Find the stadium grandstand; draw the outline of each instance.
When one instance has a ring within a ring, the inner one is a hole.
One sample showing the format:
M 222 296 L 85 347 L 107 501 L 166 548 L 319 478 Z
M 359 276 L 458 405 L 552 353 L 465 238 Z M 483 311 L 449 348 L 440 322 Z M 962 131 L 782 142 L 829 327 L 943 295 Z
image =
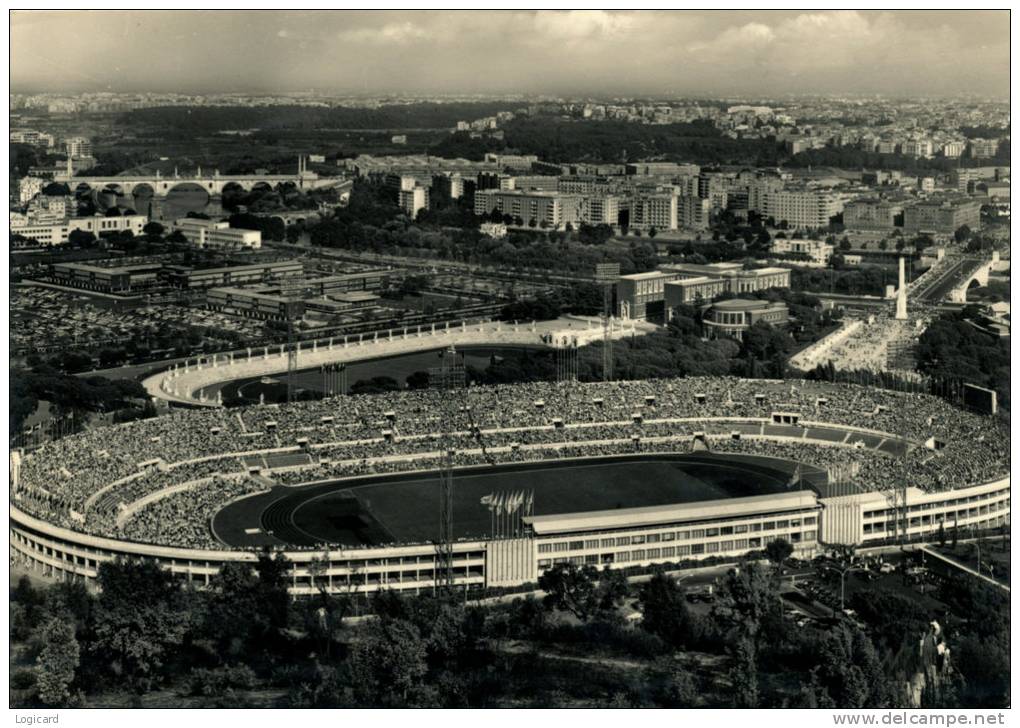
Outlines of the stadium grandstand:
M 543 569 L 564 561 L 615 567 L 678 563 L 710 557 L 739 558 L 783 537 L 806 557 L 826 544 L 869 545 L 936 534 L 940 529 L 997 527 L 1009 523 L 1009 430 L 1002 420 L 959 409 L 930 395 L 810 381 L 696 377 L 603 383 L 539 383 L 468 387 L 456 393 L 428 390 L 339 397 L 293 404 L 185 411 L 63 438 L 31 451 L 11 453 L 11 560 L 62 578 L 94 578 L 99 563 L 120 556 L 145 556 L 201 586 L 227 561 L 255 561 L 260 548 L 283 550 L 293 563 L 292 592 L 432 589 L 437 573 L 438 474 L 451 452 L 457 496 L 453 561 L 455 583 L 465 588 L 510 587 L 534 582 Z M 627 478 L 627 468 L 675 468 L 688 473 L 738 468 L 716 487 L 707 475 L 698 489 L 663 477 Z M 554 468 L 573 468 L 569 477 L 541 475 Z M 611 479 L 594 475 L 603 468 L 614 468 Z

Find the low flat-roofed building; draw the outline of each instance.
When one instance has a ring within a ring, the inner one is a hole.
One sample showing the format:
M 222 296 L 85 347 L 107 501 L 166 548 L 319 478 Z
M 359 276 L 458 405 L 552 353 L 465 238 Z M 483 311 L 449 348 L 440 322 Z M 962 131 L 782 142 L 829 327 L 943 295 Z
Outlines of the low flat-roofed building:
M 309 299 L 305 301 L 307 311 L 317 311 L 330 314 L 337 314 L 352 310 L 370 308 L 375 306 L 381 297 L 368 291 L 353 291 L 342 293 L 336 293 L 324 298 Z
M 20 235 L 34 240 L 41 245 L 50 246 L 67 243 L 71 233 L 78 230 L 90 232 L 97 238 L 109 233 L 129 231 L 134 235 L 141 235 L 148 218 L 143 215 L 129 215 L 110 217 L 98 216 L 69 218 L 56 222 L 43 224 L 31 223 L 11 226 L 10 233 Z
M 305 302 L 286 297 L 263 292 L 256 289 L 246 289 L 230 287 L 210 288 L 206 293 L 206 306 L 213 310 L 234 312 L 247 316 L 264 319 L 280 320 L 297 319 L 303 316 L 305 308 Z
M 679 279 L 668 282 L 665 286 L 664 299 L 664 310 L 668 312 L 680 305 L 690 305 L 712 300 L 729 289 L 729 282 L 723 279 L 706 276 L 696 276 L 688 278 Z
M 158 274 L 163 265 L 158 262 L 108 266 L 78 263 L 55 263 L 50 265 L 50 277 L 53 282 L 63 285 L 106 293 L 124 293 L 149 289 L 158 285 Z
M 504 223 L 486 222 L 480 224 L 479 229 L 480 233 L 496 239 L 506 238 L 507 234 L 507 227 Z
M 780 255 L 799 254 L 807 257 L 806 263 L 815 266 L 823 266 L 827 265 L 834 251 L 834 246 L 822 240 L 792 239 L 772 238 L 771 253 Z
M 284 279 L 273 287 L 275 291 L 289 295 L 320 296 L 346 292 L 373 291 L 381 290 L 386 284 L 395 271 L 374 270 L 339 274 L 309 279 L 291 278 Z
M 163 274 L 168 284 L 178 288 L 203 288 L 251 283 L 261 283 L 273 280 L 295 276 L 304 276 L 304 265 L 298 260 L 278 261 L 200 269 L 176 265 L 165 266 Z
M 723 275 L 731 280 L 731 291 L 735 293 L 753 292 L 773 288 L 790 288 L 791 271 L 787 268 L 773 267 L 765 267 L 756 269 L 732 271 Z
M 711 304 L 705 311 L 702 320 L 706 332 L 711 338 L 725 337 L 742 340 L 745 332 L 752 326 L 761 321 L 777 326 L 786 324 L 789 319 L 789 311 L 786 303 L 751 299 L 729 299 Z
M 174 221 L 173 228 L 184 234 L 188 241 L 199 247 L 232 250 L 248 249 L 255 250 L 261 248 L 261 232 L 256 230 L 249 230 L 230 227 L 229 223 L 196 218 L 181 218 Z
M 626 275 L 619 278 L 616 287 L 617 313 L 623 318 L 632 318 L 664 323 L 669 309 L 678 305 L 709 301 L 725 292 L 744 293 L 774 288 L 790 288 L 790 269 L 775 267 L 745 270 L 741 263 L 691 264 L 662 264 L 657 271 Z
M 664 271 L 651 271 L 620 276 L 616 285 L 617 307 L 620 317 L 647 320 L 664 320 L 665 313 L 664 304 L 664 285 L 676 277 L 675 273 Z
M 752 292 L 772 288 L 790 288 L 790 269 L 775 267 L 769 267 L 745 270 L 741 263 L 719 263 L 702 265 L 681 263 L 660 265 L 660 270 L 675 273 L 677 279 L 705 276 L 725 279 L 728 283 L 727 290 L 734 293 Z

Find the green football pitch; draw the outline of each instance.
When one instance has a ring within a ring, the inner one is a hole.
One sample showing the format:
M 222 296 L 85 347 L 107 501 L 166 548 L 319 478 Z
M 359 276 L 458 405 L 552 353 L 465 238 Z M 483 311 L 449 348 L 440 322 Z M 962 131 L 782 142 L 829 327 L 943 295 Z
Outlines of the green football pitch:
M 784 490 L 795 465 L 771 459 L 708 455 L 649 457 L 603 462 L 584 461 L 482 469 L 457 474 L 454 480 L 453 526 L 455 538 L 483 538 L 491 532 L 490 511 L 479 501 L 488 494 L 511 491 L 534 491 L 534 514 L 543 515 L 665 505 L 765 494 Z M 353 482 L 313 486 L 287 497 L 292 505 L 288 519 L 298 531 L 317 541 L 354 544 L 389 542 L 431 542 L 438 538 L 440 481 L 437 473 L 424 476 L 377 478 L 361 485 Z M 352 521 L 352 498 L 360 507 L 360 514 Z

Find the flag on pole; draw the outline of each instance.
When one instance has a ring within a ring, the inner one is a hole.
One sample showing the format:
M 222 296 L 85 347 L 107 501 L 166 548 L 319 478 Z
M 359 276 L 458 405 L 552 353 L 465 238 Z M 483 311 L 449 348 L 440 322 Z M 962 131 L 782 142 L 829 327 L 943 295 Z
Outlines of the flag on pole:
M 483 496 L 480 500 L 481 505 L 487 506 L 489 510 L 493 510 L 495 508 L 495 504 L 496 496 L 491 493 L 490 494 Z

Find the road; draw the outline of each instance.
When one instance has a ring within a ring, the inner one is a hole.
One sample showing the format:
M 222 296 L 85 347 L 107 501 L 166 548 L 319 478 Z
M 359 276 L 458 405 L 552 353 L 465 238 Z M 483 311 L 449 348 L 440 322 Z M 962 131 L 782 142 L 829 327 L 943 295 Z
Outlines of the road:
M 984 574 L 980 573 L 974 569 L 956 559 L 950 557 L 923 545 L 920 550 L 932 557 L 948 564 L 954 568 L 961 570 L 978 578 L 1009 593 L 1011 592 L 1010 587 Z
M 594 279 L 593 275 L 573 275 L 552 272 L 544 269 L 502 269 L 497 267 L 440 259 L 394 256 L 342 249 L 327 248 L 308 245 L 296 245 L 266 240 L 264 247 L 274 248 L 289 252 L 336 260 L 346 260 L 363 264 L 386 265 L 402 268 L 436 272 L 467 274 L 504 280 L 535 280 L 566 285 L 583 282 L 591 283 Z
M 963 281 L 978 267 L 985 261 L 979 258 L 965 257 L 951 263 L 945 270 L 939 273 L 930 281 L 926 281 L 911 297 L 917 301 L 935 303 L 940 302 L 948 296 L 951 291 Z

